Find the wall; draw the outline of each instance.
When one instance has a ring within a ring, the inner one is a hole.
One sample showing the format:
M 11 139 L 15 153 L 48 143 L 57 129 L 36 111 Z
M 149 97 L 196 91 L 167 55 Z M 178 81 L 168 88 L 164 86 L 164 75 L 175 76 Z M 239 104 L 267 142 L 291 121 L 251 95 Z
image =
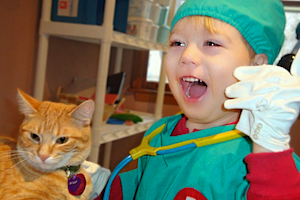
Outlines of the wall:
M 40 10 L 40 0 L 29 0 L 31 1 L 17 0 L 10 1 L 4 0 L 0 0 L 0 25 L 1 29 L 0 34 L 0 108 L 0 119 L 1 135 L 16 137 L 18 133 L 19 125 L 21 123 L 23 116 L 19 113 L 16 100 L 17 88 L 21 89 L 28 93 L 32 93 L 34 75 L 36 48 L 37 46 L 38 22 Z

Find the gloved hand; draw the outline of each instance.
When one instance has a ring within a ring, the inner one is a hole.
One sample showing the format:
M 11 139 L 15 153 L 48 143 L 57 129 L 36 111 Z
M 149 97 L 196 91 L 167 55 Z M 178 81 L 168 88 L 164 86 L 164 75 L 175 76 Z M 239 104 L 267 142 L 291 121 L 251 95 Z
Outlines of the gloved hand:
M 104 168 L 99 165 L 98 164 L 87 161 L 84 161 L 82 165 L 82 166 L 91 176 L 92 183 L 93 187 L 93 190 L 91 194 L 90 195 L 90 199 L 95 199 L 100 195 L 106 184 L 111 173 L 109 169 Z
M 228 97 L 233 99 L 226 100 L 224 104 L 225 108 L 230 109 L 242 109 L 241 116 L 236 128 L 249 136 L 253 141 L 261 146 L 274 152 L 282 151 L 288 149 L 290 139 L 289 132 L 292 125 L 298 117 L 300 106 L 300 53 L 298 52 L 293 62 L 291 69 L 291 73 L 281 67 L 269 65 L 255 66 L 248 66 L 238 67 L 234 72 L 234 76 L 240 81 L 228 87 L 225 92 Z

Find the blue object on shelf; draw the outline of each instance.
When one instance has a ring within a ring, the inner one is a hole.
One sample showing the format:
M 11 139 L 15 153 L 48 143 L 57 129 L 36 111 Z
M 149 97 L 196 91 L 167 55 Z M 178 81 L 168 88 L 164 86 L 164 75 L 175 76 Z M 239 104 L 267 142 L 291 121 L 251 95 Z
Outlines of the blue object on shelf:
M 98 1 L 92 0 L 52 0 L 51 20 L 53 21 L 68 22 L 74 23 L 91 24 L 96 24 L 97 12 L 97 7 Z
M 114 20 L 113 22 L 114 30 L 117 31 L 121 32 L 126 33 L 127 24 L 127 20 L 129 4 L 129 0 L 116 0 L 115 10 L 114 15 Z M 103 21 L 104 11 L 105 4 L 105 0 L 99 0 L 98 4 L 97 15 L 97 22 L 95 22 L 99 25 L 102 25 Z
M 105 0 L 52 0 L 51 20 L 54 21 L 74 23 L 88 24 L 97 25 L 102 25 L 104 16 Z M 114 19 L 113 26 L 114 24 L 114 30 L 121 32 L 126 33 L 127 21 L 128 12 L 129 4 L 129 0 L 116 0 Z
M 109 118 L 107 121 L 108 124 L 124 124 L 124 121 L 117 119 Z

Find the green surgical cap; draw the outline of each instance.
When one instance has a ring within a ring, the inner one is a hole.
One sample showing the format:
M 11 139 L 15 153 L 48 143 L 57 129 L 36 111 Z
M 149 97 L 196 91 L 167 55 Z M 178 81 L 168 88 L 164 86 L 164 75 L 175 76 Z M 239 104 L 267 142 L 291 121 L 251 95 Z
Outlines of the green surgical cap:
M 235 27 L 243 36 L 248 42 L 257 54 L 261 53 L 265 53 L 268 57 L 269 64 L 272 64 L 277 56 L 282 46 L 284 39 L 285 17 L 283 6 L 280 0 L 186 0 L 182 6 L 178 10 L 173 19 L 171 26 L 171 31 L 178 20 L 188 16 L 200 15 L 212 17 L 223 21 Z

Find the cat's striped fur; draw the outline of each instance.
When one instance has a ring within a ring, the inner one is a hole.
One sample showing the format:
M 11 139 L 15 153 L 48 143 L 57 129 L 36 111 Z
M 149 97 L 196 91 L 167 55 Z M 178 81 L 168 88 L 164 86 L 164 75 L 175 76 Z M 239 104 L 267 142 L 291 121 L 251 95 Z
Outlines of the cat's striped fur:
M 26 116 L 20 128 L 20 132 L 16 142 L 7 138 L 0 138 L 0 199 L 3 200 L 61 200 L 89 199 L 89 195 L 92 190 L 92 185 L 90 175 L 84 169 L 80 168 L 79 173 L 83 173 L 87 181 L 86 189 L 81 196 L 74 196 L 68 193 L 68 187 L 66 172 L 58 168 L 65 166 L 73 166 L 80 165 L 88 156 L 90 152 L 91 141 L 90 124 L 94 108 L 94 102 L 89 100 L 78 106 L 44 101 L 45 102 L 38 101 L 19 90 L 18 91 L 20 110 Z

